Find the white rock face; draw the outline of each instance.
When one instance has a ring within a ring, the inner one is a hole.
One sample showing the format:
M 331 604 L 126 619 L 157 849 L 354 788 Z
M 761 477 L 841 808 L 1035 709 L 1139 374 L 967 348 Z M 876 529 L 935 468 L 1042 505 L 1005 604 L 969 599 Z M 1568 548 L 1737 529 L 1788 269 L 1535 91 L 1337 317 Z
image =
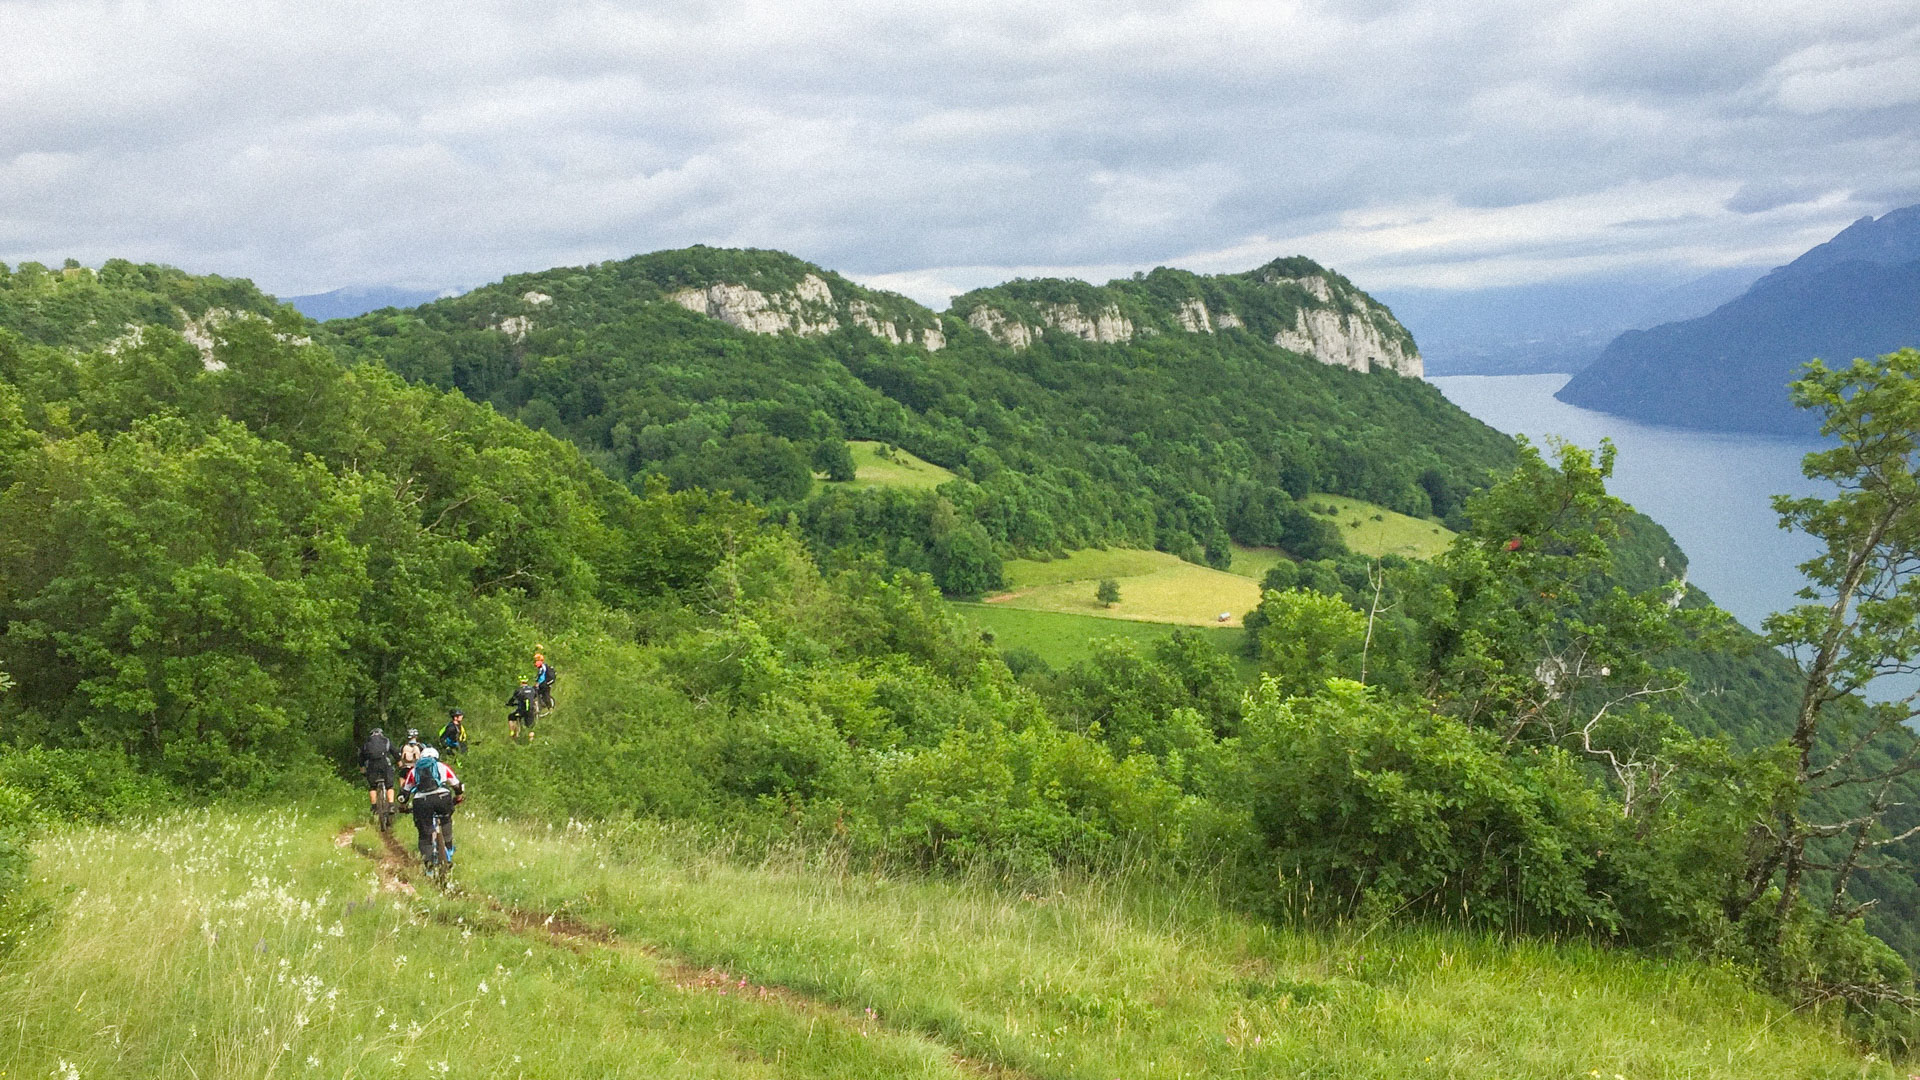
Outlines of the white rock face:
M 795 291 L 801 300 L 819 304 L 832 305 L 833 296 L 830 288 L 824 280 L 813 274 L 805 275 Z
M 1116 343 L 1129 341 L 1133 338 L 1135 329 L 1131 321 L 1123 316 L 1116 305 L 1111 305 L 1090 315 L 1086 314 L 1078 305 L 1054 304 L 1041 308 L 1042 318 L 1052 327 L 1075 335 L 1086 341 L 1101 343 Z
M 863 300 L 854 300 L 849 305 L 849 312 L 853 323 L 866 329 L 875 336 L 883 338 L 896 345 L 903 343 L 903 338 L 895 323 L 891 321 L 882 321 L 876 316 L 874 306 Z
M 671 299 L 692 311 L 712 317 L 752 333 L 770 334 L 790 331 L 805 335 L 824 335 L 838 328 L 838 320 L 829 312 L 812 319 L 806 305 L 831 301 L 831 293 L 823 280 L 808 274 L 793 294 L 768 295 L 742 285 L 719 282 L 704 289 L 683 289 L 671 295 Z
M 522 315 L 504 317 L 490 328 L 506 334 L 516 342 L 523 341 L 530 331 L 533 325 L 529 317 Z
M 530 305 L 537 306 L 544 305 L 552 302 L 552 296 L 536 291 L 528 291 L 522 295 L 521 299 Z
M 1039 333 L 1020 321 L 1011 319 L 998 309 L 982 307 L 973 310 L 968 316 L 969 324 L 1001 343 L 1015 349 L 1023 349 L 1031 345 Z
M 1230 311 L 1224 311 L 1219 313 L 1215 321 L 1216 328 L 1220 330 L 1242 328 L 1244 325 L 1237 315 Z
M 920 331 L 920 339 L 922 346 L 931 352 L 938 351 L 945 347 L 946 341 L 943 331 L 936 328 L 928 328 Z
M 1191 333 L 1212 333 L 1214 329 L 1210 314 L 1203 301 L 1197 298 L 1190 298 L 1182 304 L 1176 312 L 1176 319 L 1185 330 Z
M 1419 377 L 1423 376 L 1423 362 L 1417 351 L 1408 352 L 1397 342 L 1388 339 L 1371 320 L 1361 315 L 1344 315 L 1332 308 L 1301 309 L 1295 328 L 1276 333 L 1274 344 L 1315 358 L 1324 363 L 1342 366 L 1364 373 L 1378 367 L 1385 367 L 1403 376 Z

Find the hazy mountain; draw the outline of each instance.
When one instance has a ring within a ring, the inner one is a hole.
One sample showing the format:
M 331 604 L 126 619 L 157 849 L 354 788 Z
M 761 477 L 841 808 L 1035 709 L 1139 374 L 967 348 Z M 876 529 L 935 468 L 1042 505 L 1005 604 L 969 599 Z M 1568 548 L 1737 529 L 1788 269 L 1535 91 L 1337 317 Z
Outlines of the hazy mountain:
M 1649 422 L 1704 429 L 1804 435 L 1816 429 L 1815 418 L 1792 407 L 1785 388 L 1801 365 L 1817 357 L 1834 364 L 1920 344 L 1920 205 L 1857 221 L 1830 241 L 1766 275 L 1746 293 L 1699 318 L 1624 333 L 1556 395 L 1564 401 Z
M 1421 289 L 1379 290 L 1374 294 L 1391 308 L 1418 341 L 1429 375 L 1577 372 L 1592 362 L 1618 333 L 1702 314 L 1741 293 L 1765 271 L 1763 267 L 1734 267 L 1691 278 L 1589 280 L 1469 290 Z
M 351 317 L 388 307 L 412 308 L 441 297 L 444 293 L 439 290 L 408 289 L 388 286 L 338 288 L 329 292 L 282 298 L 308 317 L 321 321 Z

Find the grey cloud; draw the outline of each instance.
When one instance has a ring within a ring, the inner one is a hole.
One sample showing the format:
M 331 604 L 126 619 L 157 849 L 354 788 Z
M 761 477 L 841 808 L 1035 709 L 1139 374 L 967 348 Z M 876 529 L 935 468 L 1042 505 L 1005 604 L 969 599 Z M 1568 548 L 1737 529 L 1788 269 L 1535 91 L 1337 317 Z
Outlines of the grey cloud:
M 1582 1 L 1546 17 L 1531 3 L 1114 4 L 729 2 L 632 5 L 265 3 L 245 9 L 193 0 L 159 0 L 140 9 L 53 0 L 0 9 L 0 33 L 18 44 L 0 78 L 0 259 L 129 256 L 252 276 L 288 294 L 359 283 L 469 284 L 508 272 L 699 241 L 785 248 L 852 273 L 936 282 L 990 267 L 1143 267 L 1222 252 L 1347 256 L 1349 273 L 1481 275 L 1585 270 L 1593 259 L 1726 260 L 1889 205 L 1879 192 L 1920 190 L 1915 106 L 1806 109 L 1807 102 L 1857 99 L 1857 73 L 1920 53 L 1899 31 L 1920 23 L 1916 0 L 1836 13 L 1780 4 L 1698 7 Z M 1620 194 L 1613 223 L 1557 225 L 1537 207 Z M 1353 215 L 1419 216 L 1494 230 L 1479 242 L 1454 240 L 1443 226 L 1378 230 Z M 1647 184 L 1670 179 L 1699 188 L 1686 205 L 1627 206 Z

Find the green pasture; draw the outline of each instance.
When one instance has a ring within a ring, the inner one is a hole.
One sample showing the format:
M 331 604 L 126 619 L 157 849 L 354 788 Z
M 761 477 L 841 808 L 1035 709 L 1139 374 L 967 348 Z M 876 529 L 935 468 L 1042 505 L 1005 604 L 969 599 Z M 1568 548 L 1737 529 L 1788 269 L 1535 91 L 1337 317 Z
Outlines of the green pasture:
M 1355 552 L 1376 557 L 1391 554 L 1417 559 L 1431 559 L 1446 549 L 1455 534 L 1439 523 L 1401 514 L 1367 502 L 1342 496 L 1316 493 L 1306 497 L 1300 502 L 1317 516 L 1337 524 L 1348 547 Z M 1321 512 L 1329 507 L 1334 513 Z
M 889 452 L 885 443 L 869 440 L 849 440 L 848 444 L 855 467 L 855 478 L 841 485 L 823 485 L 854 488 L 889 487 L 934 488 L 956 477 L 951 471 L 920 458 L 905 450 L 896 448 Z
M 1021 559 L 1006 562 L 1007 591 L 986 601 L 991 605 L 1101 617 L 1112 620 L 1130 620 L 1198 626 L 1240 626 L 1243 615 L 1259 604 L 1259 585 L 1246 577 L 1193 564 L 1163 552 L 1115 548 L 1103 550 L 1087 549 L 1045 562 Z M 1094 598 L 1099 581 L 1112 578 L 1120 587 L 1120 602 L 1107 606 Z
M 993 634 L 994 646 L 1000 650 L 1030 649 L 1053 668 L 1063 668 L 1093 655 L 1095 642 L 1116 637 L 1131 641 L 1145 649 L 1169 635 L 1175 628 L 1166 624 L 1009 607 L 1005 604 L 953 603 L 953 607 L 976 625 Z M 1198 628 L 1221 650 L 1246 669 L 1243 673 L 1252 678 L 1254 665 L 1241 659 L 1239 651 L 1247 631 L 1237 626 Z

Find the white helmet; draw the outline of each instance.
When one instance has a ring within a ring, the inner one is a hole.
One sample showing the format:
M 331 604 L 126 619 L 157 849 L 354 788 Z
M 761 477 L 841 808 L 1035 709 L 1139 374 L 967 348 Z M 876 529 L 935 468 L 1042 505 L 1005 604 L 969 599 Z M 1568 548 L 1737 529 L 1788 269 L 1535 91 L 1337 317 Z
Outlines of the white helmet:
M 420 756 L 424 759 L 438 759 L 438 754 L 437 749 L 431 746 L 427 746 L 422 749 Z

